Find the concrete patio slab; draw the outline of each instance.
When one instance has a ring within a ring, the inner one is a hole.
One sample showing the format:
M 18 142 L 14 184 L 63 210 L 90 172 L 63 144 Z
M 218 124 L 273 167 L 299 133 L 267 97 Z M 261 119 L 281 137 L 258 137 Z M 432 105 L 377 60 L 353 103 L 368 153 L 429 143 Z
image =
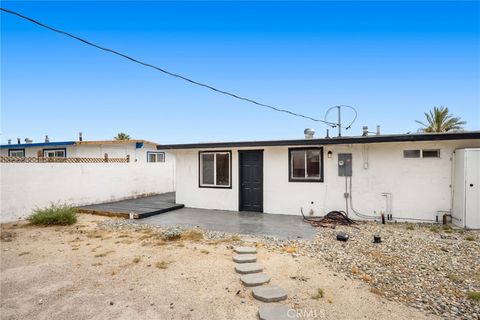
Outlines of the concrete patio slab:
M 174 210 L 185 207 L 181 204 L 175 204 L 175 192 L 170 193 L 167 193 L 134 199 L 124 200 L 112 202 L 89 205 L 78 207 L 79 212 L 102 215 L 123 217 L 128 219 L 130 213 L 133 213 L 134 218 L 138 219 Z
M 205 230 L 260 236 L 270 236 L 282 239 L 311 239 L 315 236 L 316 230 L 311 225 L 304 222 L 301 216 L 291 215 L 283 215 L 263 213 L 227 211 L 187 208 L 177 210 L 157 215 L 140 220 L 139 222 L 155 225 L 170 226 L 176 226 L 188 228 L 200 227 Z

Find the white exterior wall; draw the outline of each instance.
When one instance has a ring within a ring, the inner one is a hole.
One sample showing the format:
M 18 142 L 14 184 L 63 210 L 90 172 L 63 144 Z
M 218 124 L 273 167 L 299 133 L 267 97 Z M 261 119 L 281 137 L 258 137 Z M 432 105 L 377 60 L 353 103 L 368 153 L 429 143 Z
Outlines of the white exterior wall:
M 354 209 L 362 213 L 371 215 L 386 210 L 386 200 L 382 193 L 392 193 L 391 212 L 395 218 L 409 218 L 434 220 L 437 210 L 451 210 L 451 161 L 452 153 L 455 149 L 469 147 L 480 147 L 480 140 L 458 140 L 454 141 L 391 143 L 380 143 L 324 146 L 324 182 L 288 182 L 288 147 L 240 148 L 244 150 L 264 149 L 264 212 L 268 213 L 300 215 L 300 207 L 307 214 L 312 208 L 315 215 L 323 215 L 332 210 L 345 210 L 345 177 L 338 177 L 338 153 L 353 153 L 353 185 L 352 192 Z M 229 210 L 239 210 L 238 148 L 221 148 L 218 150 L 232 150 L 232 189 L 208 188 L 199 188 L 198 183 L 199 173 L 198 152 L 216 149 L 202 149 L 176 150 L 176 201 L 188 207 Z M 441 158 L 419 158 L 409 159 L 403 158 L 403 149 L 441 149 Z M 368 169 L 364 169 L 364 160 L 368 155 Z M 327 151 L 333 151 L 333 156 L 330 160 L 327 156 Z M 354 216 L 350 210 L 350 216 Z
M 169 192 L 174 191 L 174 162 L 165 163 L 87 163 L 83 164 L 71 163 L 0 163 L 1 199 L 1 207 L 0 222 L 7 222 L 28 216 L 35 207 L 44 207 L 57 202 L 66 203 L 74 205 L 82 205 L 119 200 L 148 194 Z
M 152 151 L 157 152 L 156 146 L 148 143 L 144 143 L 142 148 L 135 148 L 135 143 L 130 143 L 128 144 L 89 144 L 53 146 L 43 147 L 29 147 L 27 143 L 18 148 L 25 148 L 25 157 L 37 157 L 38 151 L 42 151 L 44 149 L 66 149 L 66 153 L 67 157 L 84 157 L 103 158 L 106 152 L 110 158 L 125 158 L 129 155 L 132 162 L 138 162 L 143 163 L 147 162 L 147 152 Z M 168 152 L 162 151 L 160 152 L 165 152 L 165 162 L 174 162 L 174 155 Z M 1 149 L 1 156 L 8 156 L 8 148 Z
M 10 149 L 24 149 L 25 151 L 25 157 L 37 157 L 38 151 L 42 151 L 44 149 L 66 149 L 67 157 L 71 157 L 71 153 L 72 154 L 76 153 L 74 151 L 75 146 L 71 145 L 50 146 L 46 147 L 39 147 L 37 146 L 29 147 L 28 144 L 25 144 L 20 147 L 15 147 Z M 0 150 L 2 156 L 8 156 L 8 148 L 3 148 Z

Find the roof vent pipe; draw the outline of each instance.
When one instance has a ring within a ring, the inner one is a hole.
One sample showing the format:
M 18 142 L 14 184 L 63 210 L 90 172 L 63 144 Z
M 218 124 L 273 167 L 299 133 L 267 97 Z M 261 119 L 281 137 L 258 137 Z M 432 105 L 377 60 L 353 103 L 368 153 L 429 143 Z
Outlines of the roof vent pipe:
M 304 130 L 305 138 L 306 139 L 312 139 L 314 137 L 315 131 L 314 129 L 308 128 Z
M 82 132 L 79 132 L 79 141 L 83 141 L 83 136 Z
M 325 137 L 326 139 L 330 139 L 329 133 L 329 129 L 326 129 L 326 136 Z
M 45 135 L 45 143 L 49 143 L 50 141 L 49 140 L 49 136 L 47 135 Z
M 10 145 L 12 141 L 12 139 L 8 139 L 8 144 Z
M 28 138 L 26 138 L 24 139 L 25 143 L 27 143 L 28 144 L 33 142 L 32 139 Z
M 363 131 L 362 136 L 367 136 L 368 134 L 368 126 L 363 126 L 362 129 Z
M 21 144 L 21 139 L 19 138 L 17 138 L 17 144 Z
M 376 135 L 380 135 L 380 125 L 377 125 L 376 128 Z

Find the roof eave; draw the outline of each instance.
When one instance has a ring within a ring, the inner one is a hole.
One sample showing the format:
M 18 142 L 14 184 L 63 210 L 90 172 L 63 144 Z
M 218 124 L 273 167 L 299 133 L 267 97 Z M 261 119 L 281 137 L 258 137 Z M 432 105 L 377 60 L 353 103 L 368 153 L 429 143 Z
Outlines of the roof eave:
M 213 148 L 244 147 L 294 146 L 323 145 L 348 144 L 386 143 L 394 142 L 436 141 L 472 139 L 480 139 L 480 131 L 473 132 L 443 133 L 392 135 L 369 136 L 351 137 L 341 137 L 317 139 L 274 140 L 264 141 L 250 141 L 228 142 L 197 143 L 191 144 L 181 144 L 157 145 L 157 150 L 190 149 Z

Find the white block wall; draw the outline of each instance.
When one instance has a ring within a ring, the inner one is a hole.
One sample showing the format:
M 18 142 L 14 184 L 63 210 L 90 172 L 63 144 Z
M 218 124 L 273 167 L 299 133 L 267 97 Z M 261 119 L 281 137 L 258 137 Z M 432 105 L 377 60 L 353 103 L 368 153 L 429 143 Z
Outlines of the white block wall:
M 52 202 L 68 203 L 74 205 L 83 205 L 125 199 L 153 193 L 161 193 L 174 191 L 174 161 L 163 163 L 87 163 L 83 164 L 69 163 L 0 163 L 1 199 L 1 207 L 0 222 L 7 222 L 26 217 L 36 207 L 46 207 Z
M 332 210 L 345 210 L 345 177 L 338 177 L 338 153 L 353 153 L 353 187 L 352 192 L 354 209 L 367 215 L 386 210 L 386 200 L 381 193 L 392 193 L 392 212 L 395 217 L 434 220 L 437 210 L 451 210 L 451 161 L 452 153 L 455 149 L 469 147 L 480 147 L 480 140 L 458 140 L 456 141 L 386 143 L 324 146 L 324 183 L 306 182 L 288 182 L 288 147 L 272 147 L 240 148 L 244 150 L 264 149 L 264 213 L 300 215 L 300 207 L 307 213 L 312 209 L 315 215 L 323 215 Z M 199 168 L 198 151 L 210 151 L 216 149 L 202 149 L 176 150 L 176 190 L 177 202 L 191 207 L 237 211 L 239 207 L 238 154 L 239 148 L 223 148 L 219 150 L 232 150 L 232 189 L 198 188 Z M 403 158 L 403 149 L 440 149 L 441 158 L 427 158 L 409 159 Z M 327 151 L 332 151 L 333 155 L 331 159 L 327 158 Z M 363 168 L 366 162 L 368 169 Z

